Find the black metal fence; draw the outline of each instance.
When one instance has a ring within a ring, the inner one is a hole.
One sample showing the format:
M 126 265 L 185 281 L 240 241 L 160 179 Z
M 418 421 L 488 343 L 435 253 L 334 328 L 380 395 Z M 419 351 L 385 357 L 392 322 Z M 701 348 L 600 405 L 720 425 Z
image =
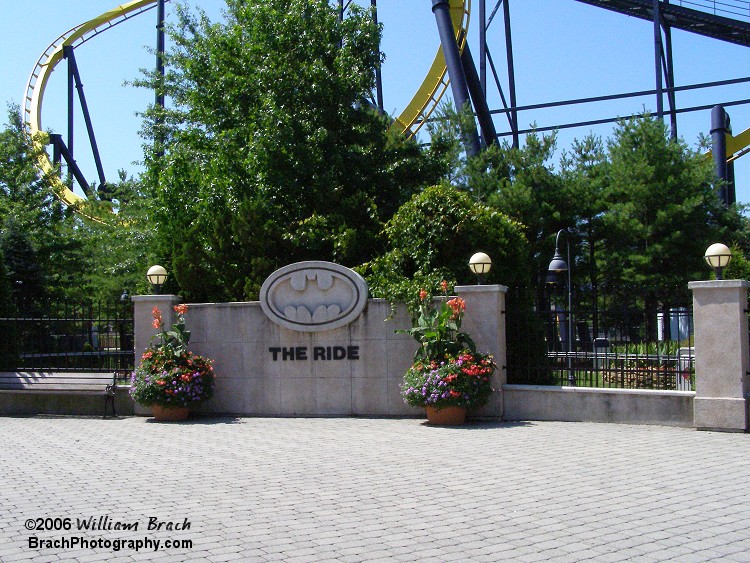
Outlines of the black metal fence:
M 125 302 L 62 302 L 24 303 L 16 305 L 13 311 L 0 316 L 0 371 L 22 371 L 41 370 L 94 372 L 132 369 L 134 365 L 134 344 L 133 305 L 129 300 Z
M 537 315 L 539 330 L 531 334 L 526 330 L 522 333 L 512 326 L 508 326 L 508 340 L 516 339 L 508 348 L 523 351 L 508 357 L 508 382 L 517 384 L 560 385 L 611 388 L 678 390 L 694 390 L 694 358 L 692 306 L 684 305 L 664 308 L 658 313 L 648 315 L 641 310 L 572 311 L 552 308 Z

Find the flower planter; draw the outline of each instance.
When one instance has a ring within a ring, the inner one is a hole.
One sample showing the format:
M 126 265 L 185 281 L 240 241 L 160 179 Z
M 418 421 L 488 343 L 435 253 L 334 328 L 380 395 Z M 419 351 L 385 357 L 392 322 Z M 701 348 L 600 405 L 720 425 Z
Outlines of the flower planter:
M 425 406 L 428 422 L 430 425 L 447 426 L 456 426 L 465 424 L 466 411 L 466 407 L 454 406 L 446 406 L 439 409 L 432 406 Z
M 214 392 L 215 382 L 212 361 L 187 350 L 191 332 L 185 329 L 184 316 L 187 310 L 187 305 L 178 305 L 172 308 L 177 315 L 177 322 L 172 324 L 172 330 L 166 331 L 160 310 L 155 306 L 152 311 L 153 321 L 152 326 L 162 332 L 153 337 L 151 342 L 141 357 L 141 362 L 132 374 L 130 395 L 138 404 L 146 406 L 151 405 L 154 418 L 158 421 L 176 421 L 188 419 L 190 408 L 182 405 L 195 405 L 212 397 Z
M 152 414 L 157 421 L 185 421 L 189 416 L 190 411 L 189 407 L 167 407 L 159 405 L 152 405 Z
M 413 328 L 395 332 L 411 334 L 421 345 L 415 353 L 412 366 L 406 371 L 400 393 L 407 404 L 414 407 L 425 406 L 429 425 L 454 426 L 465 424 L 466 409 L 484 405 L 493 390 L 491 378 L 496 366 L 491 355 L 477 352 L 476 347 L 469 335 L 460 331 L 465 308 L 465 301 L 458 296 L 448 300 L 448 282 L 444 280 L 440 285 L 445 296 L 437 307 L 432 305 L 426 290 L 422 289 L 419 294 L 419 311 L 412 311 Z

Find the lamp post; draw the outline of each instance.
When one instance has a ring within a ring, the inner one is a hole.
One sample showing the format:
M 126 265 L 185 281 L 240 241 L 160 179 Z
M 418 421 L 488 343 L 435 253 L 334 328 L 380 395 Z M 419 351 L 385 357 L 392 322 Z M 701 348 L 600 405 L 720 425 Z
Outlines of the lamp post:
M 706 262 L 715 272 L 717 280 L 722 280 L 722 270 L 731 262 L 732 256 L 731 250 L 725 245 L 721 243 L 714 243 L 708 247 L 704 255 L 704 259 Z
M 483 280 L 483 276 L 490 271 L 492 262 L 490 257 L 486 254 L 482 252 L 480 252 L 473 254 L 469 261 L 469 268 L 477 277 L 477 285 L 481 285 Z
M 563 284 L 558 282 L 558 276 L 554 273 L 548 271 L 544 276 L 544 317 L 546 349 L 547 352 L 554 352 L 558 349 L 556 344 L 558 332 L 557 317 L 555 305 L 556 301 L 555 296 L 558 292 L 558 288 L 561 288 Z
M 568 373 L 568 383 L 571 387 L 576 385 L 576 381 L 572 366 L 572 341 L 573 337 L 572 322 L 572 292 L 570 260 L 570 250 L 569 237 L 566 235 L 567 258 L 567 262 L 561 257 L 559 250 L 559 241 L 560 235 L 564 232 L 568 235 L 566 230 L 562 229 L 556 234 L 555 251 L 553 258 L 548 267 L 548 272 L 556 274 L 561 274 L 567 271 L 567 299 L 568 303 L 567 318 L 567 348 L 566 352 Z
M 163 284 L 168 276 L 167 272 L 165 268 L 159 265 L 155 265 L 150 267 L 148 271 L 146 276 L 149 282 L 152 284 L 154 293 L 157 295 L 161 293 L 161 288 Z

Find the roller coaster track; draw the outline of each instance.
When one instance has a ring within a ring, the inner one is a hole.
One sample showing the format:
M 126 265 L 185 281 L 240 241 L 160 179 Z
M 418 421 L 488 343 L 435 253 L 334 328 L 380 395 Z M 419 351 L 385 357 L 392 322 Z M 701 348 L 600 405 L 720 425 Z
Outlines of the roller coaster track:
M 45 148 L 48 140 L 42 126 L 42 104 L 47 83 L 56 66 L 64 57 L 64 49 L 77 47 L 116 25 L 156 7 L 157 0 L 133 0 L 108 11 L 93 19 L 77 26 L 57 38 L 39 58 L 28 80 L 23 103 L 24 121 L 37 147 L 41 149 L 36 164 L 40 172 L 51 180 L 55 193 L 67 205 L 79 205 L 85 198 L 73 192 L 60 177 Z M 660 1 L 663 17 L 669 20 L 671 26 L 742 45 L 750 46 L 750 22 L 738 20 L 734 12 L 716 13 L 717 7 L 726 5 L 712 0 L 672 0 L 672 3 Z M 394 118 L 390 129 L 403 133 L 408 138 L 413 138 L 435 110 L 450 84 L 445 58 L 440 46 L 427 74 L 411 100 L 399 116 Z M 653 18 L 654 0 L 577 0 L 577 1 L 642 19 Z M 453 30 L 462 51 L 465 44 L 471 15 L 471 0 L 448 0 Z M 727 133 L 727 155 L 731 161 L 750 151 L 750 128 L 735 136 Z M 743 2 L 739 9 L 743 12 L 750 2 Z M 712 6 L 714 13 L 707 12 Z
M 409 139 L 414 136 L 436 108 L 450 83 L 447 74 L 447 68 L 442 48 L 439 48 L 428 73 L 417 92 L 398 118 L 394 120 L 392 127 L 406 134 Z M 471 0 L 450 0 L 451 15 L 455 34 L 460 43 L 458 48 L 463 49 L 467 37 L 470 18 Z
M 25 90 L 23 107 L 24 121 L 37 146 L 41 148 L 37 162 L 37 167 L 44 176 L 51 179 L 55 193 L 66 205 L 75 205 L 83 201 L 82 197 L 72 191 L 62 180 L 57 173 L 44 148 L 47 140 L 42 125 L 42 109 L 44 93 L 49 79 L 56 66 L 63 58 L 64 47 L 77 47 L 116 25 L 155 7 L 156 0 L 134 0 L 111 10 L 68 31 L 53 41 L 39 58 L 32 71 Z
M 42 107 L 45 90 L 49 79 L 56 66 L 64 57 L 63 51 L 65 47 L 77 47 L 116 25 L 156 7 L 157 0 L 135 0 L 110 10 L 91 20 L 75 27 L 63 34 L 50 44 L 38 60 L 32 71 L 25 90 L 23 107 L 24 121 L 37 146 L 39 155 L 36 166 L 43 175 L 51 179 L 55 193 L 67 205 L 78 205 L 86 199 L 72 191 L 61 179 L 46 151 L 47 138 L 42 127 Z M 412 138 L 438 105 L 449 84 L 446 64 L 440 47 L 425 79 L 409 104 L 399 117 L 395 119 L 391 127 Z M 456 36 L 464 45 L 470 18 L 470 0 L 450 0 L 451 15 Z

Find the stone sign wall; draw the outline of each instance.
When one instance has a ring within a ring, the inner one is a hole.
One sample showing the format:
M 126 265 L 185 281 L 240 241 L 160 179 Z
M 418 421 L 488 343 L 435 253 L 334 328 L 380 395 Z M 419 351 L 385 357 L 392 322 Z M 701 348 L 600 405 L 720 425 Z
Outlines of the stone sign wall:
M 260 302 L 209 304 L 189 304 L 185 322 L 192 334 L 190 349 L 215 360 L 217 383 L 215 398 L 200 407 L 201 412 L 278 416 L 399 416 L 420 414 L 420 410 L 407 406 L 399 396 L 402 376 L 411 363 L 417 345 L 411 336 L 394 332 L 412 326 L 405 306 L 397 306 L 395 316 L 386 322 L 391 312 L 391 303 L 381 299 L 366 299 L 367 287 L 363 280 L 351 270 L 326 262 L 308 262 L 288 266 L 272 274 L 263 286 Z M 468 304 L 463 328 L 473 336 L 480 350 L 494 354 L 498 365 L 505 366 L 504 301 L 506 287 L 500 286 L 460 286 L 455 290 Z M 136 296 L 136 349 L 138 358 L 154 332 L 150 325 L 152 307 L 159 306 L 166 324 L 171 321 L 168 314 L 180 299 L 174 296 Z M 501 383 L 499 374 L 492 402 L 477 413 L 486 416 L 502 416 Z

